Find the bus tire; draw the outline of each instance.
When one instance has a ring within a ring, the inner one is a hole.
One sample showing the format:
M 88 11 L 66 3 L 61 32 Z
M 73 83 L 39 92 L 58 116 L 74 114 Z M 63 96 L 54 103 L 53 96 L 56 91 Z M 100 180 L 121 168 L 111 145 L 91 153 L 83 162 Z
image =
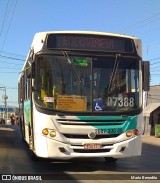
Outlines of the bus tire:
M 105 157 L 105 161 L 108 163 L 115 163 L 117 160 L 117 158 L 109 157 Z

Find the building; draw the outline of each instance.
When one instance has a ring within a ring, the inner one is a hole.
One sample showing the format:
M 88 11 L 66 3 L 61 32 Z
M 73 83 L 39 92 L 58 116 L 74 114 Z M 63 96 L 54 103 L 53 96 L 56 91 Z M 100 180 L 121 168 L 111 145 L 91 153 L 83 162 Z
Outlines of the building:
M 148 135 L 155 135 L 155 126 L 156 124 L 160 124 L 160 85 L 153 85 L 155 86 L 150 86 L 150 90 L 147 94 L 146 92 L 146 107 L 145 107 L 143 112 L 145 128 L 145 134 Z

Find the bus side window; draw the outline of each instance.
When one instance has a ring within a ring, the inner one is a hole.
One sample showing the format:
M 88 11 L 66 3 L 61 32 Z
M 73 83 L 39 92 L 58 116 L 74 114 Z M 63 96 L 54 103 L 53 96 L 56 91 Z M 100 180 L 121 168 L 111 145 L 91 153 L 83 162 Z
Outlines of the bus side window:
M 49 63 L 45 60 L 43 60 L 40 65 L 40 81 L 39 86 L 40 94 L 40 98 L 46 108 L 47 107 L 51 108 L 53 107 L 53 103 L 49 102 L 45 102 L 45 97 L 53 97 L 53 85 L 50 83 L 52 83 L 51 80 L 52 78 L 50 68 L 51 67 Z
M 40 77 L 39 89 L 40 91 L 40 97 L 41 101 L 46 105 L 44 106 L 48 105 L 44 102 L 44 98 L 47 96 L 47 92 L 45 88 L 44 79 L 44 75 L 43 73 Z

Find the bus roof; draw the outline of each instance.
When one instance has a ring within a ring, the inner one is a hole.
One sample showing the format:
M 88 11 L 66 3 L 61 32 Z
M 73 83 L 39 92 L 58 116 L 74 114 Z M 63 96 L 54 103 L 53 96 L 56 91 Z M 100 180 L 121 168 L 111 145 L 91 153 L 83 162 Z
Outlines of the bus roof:
M 135 41 L 140 41 L 140 39 L 133 36 L 129 36 L 124 34 L 118 34 L 105 32 L 91 31 L 48 31 L 44 32 L 37 32 L 34 37 L 31 45 L 30 50 L 34 47 L 34 52 L 36 53 L 41 50 L 43 43 L 43 42 L 48 34 L 81 34 L 96 35 L 109 36 L 125 38 L 133 39 Z M 24 69 L 26 63 L 30 53 L 30 51 L 29 52 L 28 54 L 22 70 Z M 19 79 L 21 78 L 21 74 L 20 73 Z
M 123 34 L 110 33 L 106 32 L 90 31 L 47 31 L 45 32 L 40 32 L 36 33 L 32 43 L 33 45 L 35 38 L 36 40 L 36 36 L 37 37 L 45 38 L 47 34 L 66 34 L 64 33 L 69 34 L 81 34 L 96 35 L 100 35 L 118 37 L 126 38 L 135 39 L 140 39 L 135 37 L 136 36 L 130 36 Z
M 60 33 L 64 34 L 65 33 L 78 34 L 76 33 L 81 34 L 86 34 L 97 35 L 116 36 L 121 37 L 125 37 L 133 39 L 136 37 L 132 36 L 129 36 L 124 34 L 110 33 L 106 32 L 92 31 L 46 31 L 44 32 L 38 32 L 34 35 L 38 34 L 42 34 L 40 35 L 44 34 L 42 35 L 51 34 L 55 34 L 53 33 L 57 34 L 56 33 L 62 34 Z
M 88 31 L 49 31 L 45 32 L 40 32 L 35 34 L 33 41 L 31 45 L 31 49 L 35 48 L 34 49 L 34 53 L 36 53 L 41 50 L 45 39 L 48 34 L 73 34 L 71 35 L 76 34 L 95 35 L 104 36 L 108 36 L 122 38 L 126 38 L 134 40 L 134 42 L 141 42 L 141 40 L 140 39 L 133 36 L 129 36 L 121 34 L 117 34 L 104 32 Z

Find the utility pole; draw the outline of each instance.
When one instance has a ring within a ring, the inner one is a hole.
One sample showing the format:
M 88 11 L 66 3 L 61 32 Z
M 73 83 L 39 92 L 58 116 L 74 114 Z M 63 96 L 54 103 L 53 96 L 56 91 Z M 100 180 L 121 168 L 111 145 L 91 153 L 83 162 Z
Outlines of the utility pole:
M 4 105 L 5 103 L 4 112 L 5 120 L 7 123 L 7 102 L 8 96 L 6 94 L 6 87 L 0 87 L 0 91 L 1 90 L 5 92 L 4 98 L 3 96 L 4 100 Z

